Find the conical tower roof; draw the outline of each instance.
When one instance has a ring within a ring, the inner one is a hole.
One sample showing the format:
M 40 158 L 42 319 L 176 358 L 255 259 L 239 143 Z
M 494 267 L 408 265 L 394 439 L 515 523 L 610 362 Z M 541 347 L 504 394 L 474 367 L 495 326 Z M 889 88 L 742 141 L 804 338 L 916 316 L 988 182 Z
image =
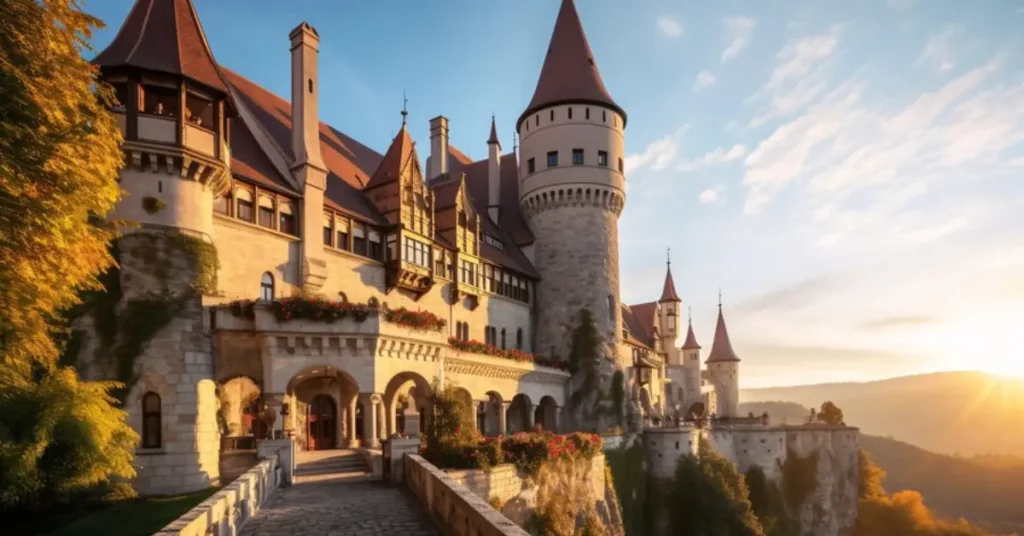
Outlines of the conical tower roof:
M 684 350 L 691 349 L 699 349 L 702 347 L 697 343 L 694 331 L 692 326 L 692 322 L 689 322 L 688 329 L 685 341 L 682 347 Z
M 705 363 L 718 362 L 739 362 L 740 358 L 735 353 L 731 344 L 723 314 L 720 305 L 716 329 L 711 351 Z
M 500 146 L 500 142 L 498 138 L 495 119 L 492 114 L 492 120 L 489 137 L 487 141 L 488 144 L 496 144 Z
M 409 134 L 405 123 L 403 122 L 400 132 L 396 135 L 385 154 L 378 167 L 373 174 L 364 189 L 371 189 L 386 183 L 398 180 L 402 172 L 409 163 L 415 152 L 414 144 Z
M 225 94 L 229 93 L 227 86 L 209 47 L 198 17 L 190 0 L 137 0 L 114 39 L 93 61 L 97 65 L 110 68 L 121 67 L 132 67 L 184 77 Z
M 668 262 L 666 276 L 661 297 L 658 302 L 667 302 L 671 301 L 678 302 L 682 302 L 678 295 L 675 288 L 671 270 L 670 262 Z
M 529 104 L 517 122 L 518 127 L 526 117 L 543 108 L 554 105 L 575 103 L 601 105 L 615 110 L 621 114 L 625 125 L 626 115 L 623 109 L 616 104 L 605 87 L 583 28 L 573 0 L 562 0 L 546 56 L 534 94 Z

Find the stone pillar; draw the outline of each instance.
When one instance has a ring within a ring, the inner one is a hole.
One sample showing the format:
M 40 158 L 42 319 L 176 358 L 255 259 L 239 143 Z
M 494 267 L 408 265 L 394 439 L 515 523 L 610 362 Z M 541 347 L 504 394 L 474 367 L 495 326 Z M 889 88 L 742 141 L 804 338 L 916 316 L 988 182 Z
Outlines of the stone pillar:
M 347 446 L 350 448 L 355 448 L 360 445 L 359 436 L 360 431 L 356 429 L 356 417 L 357 405 L 359 400 L 359 396 L 353 396 L 346 411 L 347 429 Z
M 538 406 L 534 404 L 525 404 L 525 413 L 524 424 L 525 430 L 523 431 L 531 432 L 535 429 L 535 413 Z
M 404 413 L 405 433 L 411 437 L 420 435 L 421 427 L 421 417 L 414 405 L 403 409 Z
M 499 435 L 507 435 L 508 433 L 507 419 L 508 411 L 511 406 L 511 402 L 501 402 L 498 408 L 498 431 Z
M 267 423 L 271 438 L 283 437 L 284 424 L 285 418 L 282 417 L 282 408 L 284 407 L 286 394 L 282 393 L 267 393 L 263 395 L 263 399 L 267 406 L 266 415 L 274 420 Z
M 553 411 L 554 417 L 553 429 L 551 431 L 554 433 L 561 433 L 561 419 L 562 407 L 556 406 Z
M 380 445 L 377 432 L 378 410 L 379 395 L 375 393 L 360 393 L 360 401 L 363 407 L 363 422 L 364 426 L 363 435 L 363 445 L 368 448 L 378 448 Z
M 386 420 L 387 425 L 386 430 L 386 437 L 389 438 L 398 432 L 397 426 L 396 409 L 398 402 L 397 395 L 390 404 L 385 404 Z

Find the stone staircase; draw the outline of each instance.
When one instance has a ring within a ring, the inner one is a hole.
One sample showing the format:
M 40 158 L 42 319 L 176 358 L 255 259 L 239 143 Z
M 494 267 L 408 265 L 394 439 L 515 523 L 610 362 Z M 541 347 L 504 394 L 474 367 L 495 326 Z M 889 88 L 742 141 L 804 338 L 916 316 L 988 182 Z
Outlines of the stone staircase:
M 362 454 L 355 450 L 343 449 L 297 452 L 295 483 L 338 481 L 357 481 L 372 480 L 372 474 Z

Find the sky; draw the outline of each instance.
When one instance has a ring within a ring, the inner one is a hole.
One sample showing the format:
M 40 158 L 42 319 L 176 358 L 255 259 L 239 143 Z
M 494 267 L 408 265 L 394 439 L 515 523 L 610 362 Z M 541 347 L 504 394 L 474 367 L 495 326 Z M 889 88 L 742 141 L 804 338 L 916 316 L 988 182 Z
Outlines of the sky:
M 607 88 L 627 113 L 627 201 L 619 227 L 622 300 L 631 304 L 659 297 L 669 247 L 676 289 L 692 312 L 697 338 L 710 351 L 720 287 L 732 342 L 742 360 L 741 387 L 866 380 L 935 371 L 976 369 L 1024 377 L 1024 344 L 1018 334 L 1024 324 L 1024 1 L 883 0 L 848 2 L 810 0 L 733 2 L 577 0 L 576 4 Z M 289 30 L 305 19 L 320 32 L 321 119 L 382 153 L 400 126 L 403 91 L 408 99 L 410 129 L 424 160 L 429 152 L 428 118 L 444 114 L 451 122 L 451 143 L 474 158 L 484 158 L 491 115 L 495 115 L 503 148 L 512 148 L 514 122 L 531 98 L 558 8 L 558 0 L 520 0 L 512 2 L 380 0 L 373 2 L 302 0 L 193 0 L 217 61 L 285 98 L 289 92 Z M 109 24 L 93 38 L 97 51 L 108 43 L 131 7 L 129 0 L 90 0 L 84 6 Z

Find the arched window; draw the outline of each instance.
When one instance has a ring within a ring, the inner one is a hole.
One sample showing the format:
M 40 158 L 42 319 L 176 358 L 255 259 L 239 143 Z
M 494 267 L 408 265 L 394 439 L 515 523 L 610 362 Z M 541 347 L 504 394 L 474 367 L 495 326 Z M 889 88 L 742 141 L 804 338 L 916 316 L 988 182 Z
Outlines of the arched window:
M 146 392 L 142 399 L 142 448 L 146 448 L 153 449 L 161 447 L 161 401 L 159 395 L 154 392 Z
M 261 288 L 260 297 L 262 301 L 269 302 L 274 300 L 274 278 L 270 272 L 266 272 L 262 275 L 261 282 Z

